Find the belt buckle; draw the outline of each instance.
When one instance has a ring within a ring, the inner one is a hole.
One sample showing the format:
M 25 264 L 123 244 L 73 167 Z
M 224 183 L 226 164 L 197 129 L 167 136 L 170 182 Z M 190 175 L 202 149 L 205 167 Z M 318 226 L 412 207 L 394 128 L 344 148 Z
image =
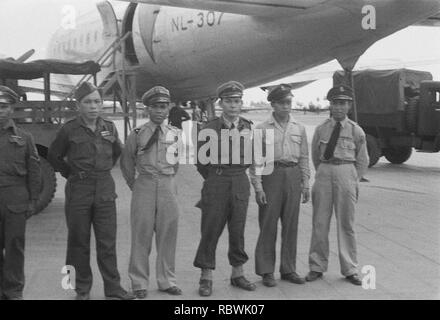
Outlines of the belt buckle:
M 222 168 L 219 167 L 217 168 L 215 173 L 218 175 L 221 175 L 223 171 Z
M 78 175 L 81 180 L 86 178 L 86 172 L 84 171 L 80 171 L 79 170 Z

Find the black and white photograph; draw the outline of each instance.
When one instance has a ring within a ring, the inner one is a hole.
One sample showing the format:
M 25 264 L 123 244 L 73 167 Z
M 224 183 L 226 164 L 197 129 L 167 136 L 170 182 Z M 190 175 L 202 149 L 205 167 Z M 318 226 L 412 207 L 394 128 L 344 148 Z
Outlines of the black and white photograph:
M 308 300 L 440 300 L 440 0 L 0 0 L 0 300 L 141 300 L 162 309 L 164 318 L 271 317 L 270 302 Z

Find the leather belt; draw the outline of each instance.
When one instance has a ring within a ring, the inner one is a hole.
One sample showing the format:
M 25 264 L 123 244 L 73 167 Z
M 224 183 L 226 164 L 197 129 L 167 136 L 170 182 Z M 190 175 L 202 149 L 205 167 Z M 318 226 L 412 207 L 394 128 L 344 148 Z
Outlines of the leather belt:
M 98 178 L 110 175 L 110 171 L 77 171 L 70 176 L 74 177 L 78 177 L 81 180 L 89 178 Z
M 26 178 L 25 176 L 7 175 L 0 175 L 0 187 L 8 187 L 13 186 L 22 185 L 26 186 L 27 182 Z
M 345 160 L 337 159 L 332 159 L 328 160 L 323 160 L 320 162 L 333 165 L 354 164 L 354 161 Z
M 246 174 L 246 169 L 245 167 L 241 168 L 235 168 L 219 167 L 215 167 L 213 168 L 209 168 L 209 172 L 208 170 L 209 175 L 228 176 L 237 176 L 241 175 Z
M 274 161 L 274 166 L 277 167 L 294 167 L 298 165 L 298 163 L 291 161 Z

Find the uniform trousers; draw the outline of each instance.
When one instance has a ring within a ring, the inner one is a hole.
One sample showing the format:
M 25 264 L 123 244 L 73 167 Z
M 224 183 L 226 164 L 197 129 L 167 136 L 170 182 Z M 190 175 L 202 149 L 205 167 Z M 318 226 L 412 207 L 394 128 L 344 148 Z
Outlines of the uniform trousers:
M 10 299 L 17 298 L 21 298 L 25 282 L 24 265 L 24 261 L 26 218 L 26 212 L 28 208 L 29 200 L 29 196 L 28 191 L 25 185 L 21 186 L 17 185 L 18 186 L 0 187 L 0 295 Z
M 244 233 L 250 189 L 250 185 L 248 177 L 244 171 L 236 175 L 228 175 L 227 170 L 220 170 L 217 175 L 215 170 L 210 170 L 209 176 L 204 182 L 202 190 L 202 199 L 201 238 L 194 262 L 194 266 L 203 269 L 215 269 L 216 259 L 216 248 L 220 237 L 227 223 L 229 234 L 229 248 L 228 255 L 230 266 L 237 267 L 242 265 L 248 260 L 248 256 L 245 251 Z
M 313 226 L 311 244 L 309 255 L 309 265 L 311 271 L 322 272 L 326 272 L 328 267 L 329 247 L 329 242 L 328 238 L 331 218 L 334 210 L 337 223 L 337 235 L 340 266 L 342 275 L 347 276 L 357 273 L 357 258 L 356 241 L 354 228 L 355 206 L 358 196 L 358 189 L 359 191 L 357 172 L 353 164 L 343 164 L 337 165 L 325 163 L 321 163 L 318 168 L 316 173 L 315 180 L 312 190 L 313 216 Z
M 106 296 L 121 293 L 120 276 L 117 267 L 116 244 L 116 233 L 117 223 L 115 199 L 116 197 L 114 180 L 109 172 L 101 175 L 88 176 L 81 178 L 75 174 L 71 175 L 67 181 L 65 189 L 66 200 L 65 205 L 66 220 L 68 229 L 68 239 L 66 264 L 74 267 L 76 274 L 76 291 L 80 294 L 88 293 L 92 286 L 93 278 L 90 263 L 90 248 L 91 226 L 93 226 L 96 241 L 97 263 L 104 282 L 104 291 Z
M 129 266 L 129 276 L 131 280 L 133 290 L 143 290 L 148 288 L 150 275 L 149 258 L 152 247 L 153 235 L 155 234 L 156 249 L 157 253 L 156 262 L 156 277 L 158 286 L 160 290 L 165 290 L 176 285 L 175 266 L 175 260 L 179 210 L 176 198 L 177 192 L 174 176 L 170 175 L 159 175 L 141 174 L 137 178 L 134 184 L 131 205 L 131 252 Z
M 280 274 L 286 274 L 295 272 L 296 268 L 297 234 L 298 224 L 298 220 L 302 190 L 301 183 L 301 171 L 298 165 L 291 167 L 275 167 L 273 172 L 269 175 L 262 176 L 262 181 L 263 189 L 266 195 L 267 204 L 259 207 L 259 221 L 260 231 L 255 252 L 255 260 L 256 274 L 261 275 L 274 272 L 276 256 L 276 241 L 277 237 L 278 221 L 281 220 L 281 231 Z

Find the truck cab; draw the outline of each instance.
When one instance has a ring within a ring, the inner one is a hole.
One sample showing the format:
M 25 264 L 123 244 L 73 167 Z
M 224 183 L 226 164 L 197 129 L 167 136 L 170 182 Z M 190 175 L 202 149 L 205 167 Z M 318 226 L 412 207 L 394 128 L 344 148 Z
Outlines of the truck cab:
M 366 70 L 353 72 L 353 84 L 355 96 L 355 104 L 357 119 L 354 119 L 354 111 L 349 115 L 351 119 L 357 121 L 366 134 L 368 152 L 370 157 L 370 167 L 376 164 L 382 155 L 393 164 L 402 164 L 409 159 L 413 149 L 422 152 L 440 152 L 440 82 L 432 80 L 432 74 L 428 72 L 407 69 L 379 70 L 368 69 Z M 344 84 L 350 85 L 343 71 L 336 71 L 333 77 L 334 85 Z

